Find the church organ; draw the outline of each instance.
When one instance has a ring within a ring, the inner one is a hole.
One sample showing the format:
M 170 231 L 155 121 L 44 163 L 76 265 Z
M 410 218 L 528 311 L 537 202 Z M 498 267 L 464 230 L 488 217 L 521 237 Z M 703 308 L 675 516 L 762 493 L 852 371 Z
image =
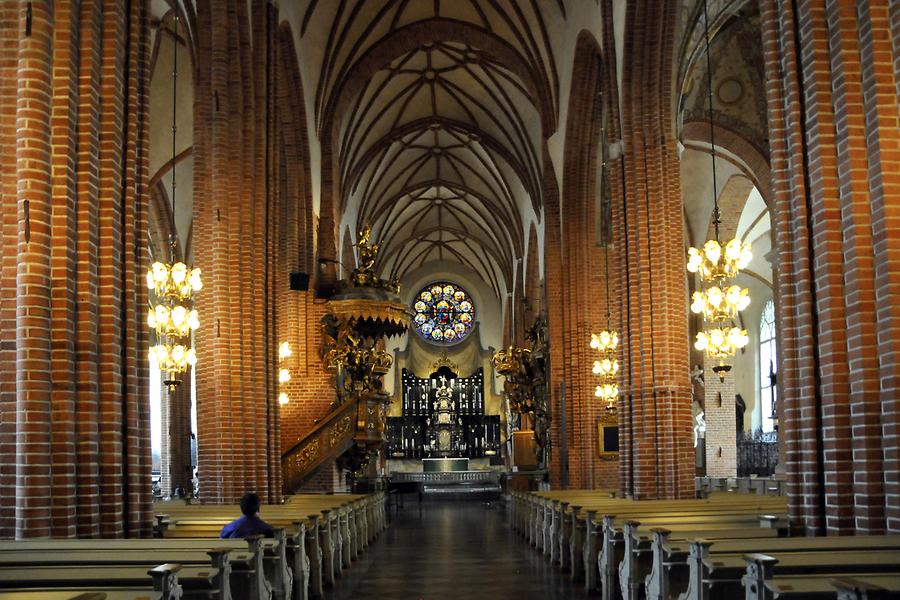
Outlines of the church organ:
M 447 367 L 442 367 L 427 378 L 419 378 L 406 369 L 402 370 L 402 416 L 387 418 L 388 457 L 413 459 L 442 457 L 456 457 L 477 458 L 496 455 L 500 447 L 500 415 L 484 415 L 484 369 L 479 369 L 468 377 L 461 378 Z

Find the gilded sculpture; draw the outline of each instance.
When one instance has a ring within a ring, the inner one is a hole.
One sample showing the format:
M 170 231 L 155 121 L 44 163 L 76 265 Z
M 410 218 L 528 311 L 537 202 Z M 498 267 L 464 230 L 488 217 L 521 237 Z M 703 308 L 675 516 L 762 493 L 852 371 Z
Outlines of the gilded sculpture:
M 363 229 L 359 231 L 356 245 L 358 252 L 358 266 L 351 272 L 350 281 L 354 287 L 367 287 L 384 289 L 398 295 L 400 288 L 397 277 L 386 281 L 376 275 L 376 267 L 380 245 L 369 241 L 372 233 L 370 226 L 366 225 Z
M 383 339 L 407 332 L 411 312 L 399 299 L 399 283 L 395 280 L 385 281 L 378 276 L 376 271 L 380 244 L 371 241 L 371 228 L 367 226 L 360 231 L 357 243 L 358 253 L 358 266 L 351 272 L 349 280 L 340 283 L 335 294 L 327 305 L 328 311 L 321 321 L 322 340 L 321 355 L 324 366 L 335 375 L 336 395 L 332 410 L 351 402 L 357 406 L 357 414 L 354 438 L 356 444 L 353 451 L 341 457 L 340 463 L 355 471 L 363 467 L 383 443 L 385 416 L 390 397 L 383 390 L 383 376 L 392 366 L 392 356 L 384 350 Z
M 492 358 L 492 363 L 497 372 L 506 378 L 504 392 L 508 400 L 511 411 L 528 417 L 533 424 L 539 462 L 543 462 L 544 456 L 549 448 L 549 431 L 550 417 L 548 408 L 546 366 L 548 357 L 546 335 L 546 322 L 539 316 L 533 325 L 525 332 L 530 348 L 511 346 L 496 353 Z

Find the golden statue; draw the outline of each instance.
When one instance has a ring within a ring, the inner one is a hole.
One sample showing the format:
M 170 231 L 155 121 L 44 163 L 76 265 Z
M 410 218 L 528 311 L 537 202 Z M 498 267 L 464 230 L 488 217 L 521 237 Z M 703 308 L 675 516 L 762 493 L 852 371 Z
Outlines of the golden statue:
M 357 244 L 359 259 L 357 271 L 363 273 L 374 274 L 375 265 L 380 247 L 378 243 L 369 244 L 369 239 L 371 235 L 371 227 L 367 225 L 359 232 Z

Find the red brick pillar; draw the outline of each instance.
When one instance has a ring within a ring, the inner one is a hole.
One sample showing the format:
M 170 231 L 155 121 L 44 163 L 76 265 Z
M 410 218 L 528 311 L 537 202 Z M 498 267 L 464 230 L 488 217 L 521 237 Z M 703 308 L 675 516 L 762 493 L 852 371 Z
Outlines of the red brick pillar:
M 32 12 L 29 25 L 20 24 L 17 79 L 20 83 L 16 115 L 17 126 L 18 236 L 18 259 L 16 283 L 16 413 L 16 537 L 47 537 L 51 530 L 51 417 L 51 346 L 50 342 L 51 264 L 51 144 L 50 113 L 52 96 L 51 75 L 53 25 L 52 3 L 29 4 Z M 19 15 L 25 20 L 24 2 Z M 30 26 L 30 34 L 23 30 Z
M 280 500 L 280 446 L 276 346 L 288 274 L 275 267 L 288 264 L 278 255 L 292 250 L 280 246 L 283 201 L 275 174 L 281 171 L 280 132 L 275 126 L 274 7 L 260 0 L 250 3 L 235 0 L 227 3 L 198 2 L 194 138 L 194 230 L 196 234 L 196 263 L 203 271 L 205 285 L 197 300 L 202 325 L 197 334 L 198 363 L 196 369 L 200 495 L 205 502 L 232 502 L 251 489 L 268 501 Z
M 780 377 L 783 388 L 783 418 L 780 432 L 785 445 L 790 515 L 796 525 L 811 533 L 874 533 L 900 530 L 900 485 L 898 481 L 897 386 L 898 361 L 895 348 L 900 340 L 900 323 L 896 312 L 900 291 L 896 225 L 889 216 L 900 204 L 900 182 L 895 181 L 896 162 L 891 156 L 899 141 L 896 66 L 898 54 L 887 3 L 871 0 L 852 3 L 763 0 L 760 7 L 766 65 L 771 155 L 775 199 L 774 222 L 780 267 L 776 273 L 780 304 Z
M 4 74 L 0 95 L 0 168 L 3 174 L 2 269 L 0 273 L 0 360 L 16 369 L 5 369 L 0 380 L 0 450 L 5 462 L 0 476 L 0 536 L 142 535 L 149 531 L 150 480 L 146 356 L 144 236 L 147 230 L 147 101 L 149 24 L 146 4 L 113 4 L 87 1 L 74 8 L 68 2 L 7 2 L 0 6 L 0 66 Z
M 620 276 L 623 293 L 623 377 L 620 422 L 622 492 L 637 499 L 689 497 L 693 495 L 694 463 L 686 299 L 683 218 L 679 165 L 672 132 L 671 103 L 671 64 L 676 2 L 630 4 L 626 17 L 625 62 L 622 87 L 624 166 L 617 159 L 609 168 L 614 177 L 625 180 L 618 186 L 625 191 L 622 201 L 613 204 L 613 218 L 618 228 L 613 237 L 622 244 Z

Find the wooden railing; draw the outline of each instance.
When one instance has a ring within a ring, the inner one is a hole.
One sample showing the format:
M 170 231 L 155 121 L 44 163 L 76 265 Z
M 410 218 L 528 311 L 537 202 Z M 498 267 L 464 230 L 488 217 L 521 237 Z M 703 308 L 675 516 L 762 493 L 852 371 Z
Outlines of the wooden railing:
M 353 447 L 357 426 L 357 402 L 347 402 L 330 413 L 299 441 L 282 455 L 282 468 L 285 492 L 291 493 L 298 489 L 302 484 L 315 474 L 319 467 L 328 460 L 336 458 Z

